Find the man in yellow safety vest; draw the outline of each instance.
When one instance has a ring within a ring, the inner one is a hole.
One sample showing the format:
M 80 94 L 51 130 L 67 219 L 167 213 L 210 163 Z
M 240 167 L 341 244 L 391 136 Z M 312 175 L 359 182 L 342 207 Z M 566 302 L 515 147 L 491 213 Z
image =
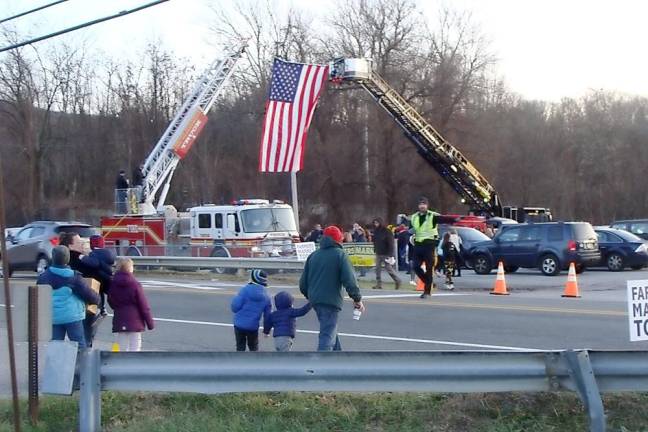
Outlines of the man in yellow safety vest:
M 424 299 L 430 297 L 431 291 L 434 284 L 433 279 L 436 249 L 439 241 L 438 226 L 439 223 L 453 223 L 457 220 L 452 217 L 443 216 L 438 213 L 429 210 L 429 200 L 425 197 L 420 197 L 418 204 L 418 212 L 414 214 L 410 217 L 410 230 L 413 235 L 414 241 L 413 259 L 414 261 L 414 271 L 419 278 L 424 282 L 424 291 L 420 298 Z M 421 267 L 425 264 L 425 270 Z

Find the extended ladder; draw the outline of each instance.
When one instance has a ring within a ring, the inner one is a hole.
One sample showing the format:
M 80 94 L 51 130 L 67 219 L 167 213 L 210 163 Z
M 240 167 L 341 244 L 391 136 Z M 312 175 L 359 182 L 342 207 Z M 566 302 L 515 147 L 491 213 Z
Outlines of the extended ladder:
M 232 74 L 235 66 L 245 50 L 247 43 L 243 41 L 239 46 L 224 57 L 213 62 L 202 75 L 176 115 L 144 163 L 142 173 L 144 178 L 142 192 L 144 198 L 141 207 L 140 214 L 151 214 L 162 210 L 170 185 L 171 179 L 179 161 L 184 158 L 207 121 L 207 115 L 228 79 Z M 153 206 L 155 195 L 163 187 L 157 205 Z
M 374 71 L 370 60 L 364 59 L 337 59 L 330 65 L 330 79 L 335 82 L 347 81 L 356 82 L 369 92 L 376 102 L 387 111 L 402 128 L 405 132 L 406 137 L 416 145 L 418 153 L 446 180 L 472 210 L 494 216 L 501 216 L 502 208 L 497 194 L 494 188 L 466 157 L 455 147 L 446 141 L 408 102 Z

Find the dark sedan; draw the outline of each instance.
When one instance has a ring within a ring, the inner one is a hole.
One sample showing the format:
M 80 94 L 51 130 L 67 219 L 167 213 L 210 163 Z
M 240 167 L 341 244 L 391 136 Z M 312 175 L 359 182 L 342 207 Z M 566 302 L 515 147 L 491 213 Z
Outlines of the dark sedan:
M 636 235 L 624 230 L 605 227 L 596 227 L 595 231 L 598 237 L 599 244 L 599 248 L 601 252 L 601 265 L 606 266 L 611 271 L 622 271 L 625 267 L 629 267 L 635 270 L 639 270 L 648 264 L 648 248 L 644 240 Z

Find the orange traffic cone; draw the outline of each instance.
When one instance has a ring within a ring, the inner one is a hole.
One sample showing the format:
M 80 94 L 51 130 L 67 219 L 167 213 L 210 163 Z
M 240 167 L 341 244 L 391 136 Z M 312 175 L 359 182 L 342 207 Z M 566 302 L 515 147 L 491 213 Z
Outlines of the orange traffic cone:
M 567 281 L 564 292 L 562 296 L 563 297 L 580 298 L 579 290 L 578 285 L 575 268 L 575 264 L 572 262 L 570 264 Z
M 415 277 L 416 283 L 416 291 L 420 291 L 423 292 L 424 290 L 424 282 L 417 276 Z M 421 267 L 424 272 L 426 271 L 426 267 L 424 263 Z
M 499 261 L 498 268 L 497 276 L 494 287 L 490 294 L 497 295 L 509 295 L 507 288 L 505 279 L 503 262 Z

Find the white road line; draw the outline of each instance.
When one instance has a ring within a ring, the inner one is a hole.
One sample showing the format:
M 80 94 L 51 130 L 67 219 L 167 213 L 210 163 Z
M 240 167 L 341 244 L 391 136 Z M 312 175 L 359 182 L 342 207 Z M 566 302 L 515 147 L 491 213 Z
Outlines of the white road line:
M 362 298 L 365 299 L 394 298 L 407 298 L 420 297 L 420 294 L 416 294 L 391 294 L 369 295 L 363 295 Z M 467 296 L 472 294 L 466 293 L 435 293 L 430 295 L 434 297 L 449 296 Z
M 175 287 L 188 288 L 200 290 L 222 290 L 225 288 L 211 286 L 207 286 L 198 284 L 184 283 L 175 282 L 157 281 L 146 280 L 141 282 L 144 286 L 167 287 Z
M 538 351 L 538 350 L 530 348 L 502 346 L 496 345 L 477 344 L 435 340 L 407 338 L 386 336 L 346 333 L 338 333 L 338 336 L 371 339 L 406 342 L 439 345 L 454 346 L 469 347 L 473 348 L 490 349 L 516 351 Z M 212 326 L 221 327 L 233 327 L 233 324 L 229 323 L 208 322 L 204 321 L 187 320 L 164 318 L 154 318 L 155 321 L 186 324 L 191 324 Z M 297 330 L 298 333 L 313 334 L 318 334 L 318 331 L 308 330 Z

